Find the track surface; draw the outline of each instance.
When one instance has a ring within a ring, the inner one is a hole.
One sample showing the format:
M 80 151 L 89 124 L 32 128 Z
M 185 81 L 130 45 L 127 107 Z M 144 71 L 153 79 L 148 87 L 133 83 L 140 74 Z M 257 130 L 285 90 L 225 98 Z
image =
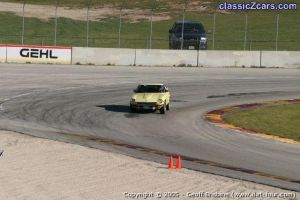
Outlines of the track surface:
M 151 154 L 142 153 L 138 151 L 95 142 L 82 141 L 62 133 L 66 133 L 88 136 L 98 136 L 119 142 L 181 155 L 272 175 L 294 180 L 300 180 L 300 146 L 256 137 L 217 127 L 203 120 L 203 115 L 207 112 L 224 106 L 270 100 L 300 98 L 300 70 L 264 69 L 217 69 L 195 68 L 121 67 L 65 66 L 45 65 L 2 65 L 0 67 L 0 129 L 10 130 L 42 137 L 76 143 L 93 147 L 113 150 L 136 157 L 163 162 L 164 158 Z M 164 115 L 156 113 L 129 113 L 128 104 L 133 90 L 138 83 L 163 83 L 167 84 L 172 94 L 171 111 Z M 185 167 L 276 186 L 293 190 L 300 191 L 300 183 L 279 180 L 271 177 L 266 177 L 223 169 L 216 166 L 207 166 L 186 161 Z

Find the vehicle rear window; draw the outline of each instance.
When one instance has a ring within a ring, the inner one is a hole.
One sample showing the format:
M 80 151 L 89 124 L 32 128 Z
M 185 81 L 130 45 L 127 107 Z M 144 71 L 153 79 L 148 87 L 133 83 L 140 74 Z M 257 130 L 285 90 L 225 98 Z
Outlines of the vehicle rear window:
M 164 90 L 163 86 L 159 85 L 139 85 L 137 89 L 136 88 L 136 93 L 159 93 L 164 91 Z
M 184 32 L 189 33 L 203 33 L 205 32 L 204 28 L 202 24 L 190 23 L 185 23 L 184 26 Z M 176 24 L 175 32 L 182 32 L 182 25 L 183 25 L 181 22 L 180 24 Z

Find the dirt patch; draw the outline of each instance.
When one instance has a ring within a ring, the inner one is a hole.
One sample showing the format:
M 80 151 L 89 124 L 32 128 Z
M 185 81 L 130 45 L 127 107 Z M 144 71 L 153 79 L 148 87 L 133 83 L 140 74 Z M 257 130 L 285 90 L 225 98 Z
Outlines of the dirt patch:
M 37 18 L 41 20 L 47 21 L 50 19 L 55 17 L 55 6 L 47 5 L 40 5 L 26 4 L 25 9 L 25 17 Z M 90 8 L 89 13 L 89 21 L 100 21 L 109 18 L 120 17 L 120 9 L 111 5 L 106 5 L 106 6 Z M 87 18 L 87 8 L 80 8 L 58 7 L 57 12 L 57 17 L 67 18 L 75 20 L 85 21 Z M 122 9 L 122 18 L 131 22 L 137 22 L 146 20 L 150 20 L 151 14 L 151 9 Z M 161 21 L 168 20 L 172 18 L 172 13 L 181 11 L 184 5 L 182 4 L 171 3 L 164 6 L 169 9 L 164 9 L 164 12 L 156 11 L 153 16 L 153 21 Z M 199 1 L 192 1 L 187 10 L 191 12 L 206 13 L 212 13 L 216 11 L 211 5 L 210 7 L 211 2 Z M 9 12 L 17 15 L 18 16 L 23 16 L 22 9 L 23 11 L 23 4 L 19 3 L 14 3 L 0 2 L 0 12 Z
M 210 13 L 208 14 L 215 13 L 220 13 L 227 14 L 231 12 L 216 9 L 214 5 L 213 6 L 213 2 L 200 0 L 194 0 L 196 1 L 191 1 L 187 4 L 186 11 L 187 12 L 192 12 L 201 14 Z M 183 3 L 175 3 L 171 2 L 173 3 L 168 3 L 167 6 L 170 10 L 177 10 L 177 12 L 182 12 L 185 6 Z
M 25 17 L 31 17 L 40 19 L 46 21 L 50 19 L 55 17 L 55 6 L 43 5 L 37 5 L 27 4 L 25 7 Z M 120 13 L 120 9 L 114 7 L 107 6 L 103 7 L 91 8 L 89 12 L 89 21 L 99 21 L 108 18 L 119 17 Z M 84 21 L 87 19 L 87 9 L 83 8 L 78 8 L 58 7 L 57 14 L 58 17 L 68 18 L 70 19 Z M 151 16 L 151 10 L 135 9 L 122 9 L 122 18 L 129 21 L 134 22 L 146 20 L 149 20 Z M 19 16 L 23 15 L 22 11 L 23 5 L 19 3 L 8 3 L 0 2 L 0 12 L 10 12 Z M 166 13 L 161 13 L 153 16 L 153 21 L 159 21 L 168 20 L 172 18 Z

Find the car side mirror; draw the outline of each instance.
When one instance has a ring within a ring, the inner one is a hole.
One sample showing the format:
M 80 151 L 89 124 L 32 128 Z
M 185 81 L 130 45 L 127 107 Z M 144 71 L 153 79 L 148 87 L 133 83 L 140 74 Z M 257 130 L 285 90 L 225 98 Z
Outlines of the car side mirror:
M 173 33 L 173 30 L 171 29 L 170 28 L 169 33 Z
M 169 92 L 169 89 L 166 89 L 165 92 Z
M 135 93 L 138 91 L 135 89 L 132 91 Z

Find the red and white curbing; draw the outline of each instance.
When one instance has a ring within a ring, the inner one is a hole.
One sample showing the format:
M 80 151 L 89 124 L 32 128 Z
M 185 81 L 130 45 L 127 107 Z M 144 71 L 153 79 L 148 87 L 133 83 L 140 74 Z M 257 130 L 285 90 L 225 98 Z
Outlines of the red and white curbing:
M 212 111 L 208 113 L 205 115 L 205 119 L 214 124 L 220 127 L 231 129 L 235 130 L 241 133 L 251 134 L 260 137 L 268 139 L 274 139 L 282 142 L 296 144 L 300 144 L 300 142 L 295 140 L 271 135 L 264 133 L 246 129 L 238 127 L 234 125 L 228 123 L 222 118 L 224 114 L 230 113 L 236 111 L 243 109 L 248 109 L 260 107 L 265 106 L 277 106 L 295 103 L 300 103 L 300 99 L 296 99 L 292 100 L 271 101 L 270 101 L 258 103 L 248 104 L 239 105 L 226 107 L 221 109 Z

